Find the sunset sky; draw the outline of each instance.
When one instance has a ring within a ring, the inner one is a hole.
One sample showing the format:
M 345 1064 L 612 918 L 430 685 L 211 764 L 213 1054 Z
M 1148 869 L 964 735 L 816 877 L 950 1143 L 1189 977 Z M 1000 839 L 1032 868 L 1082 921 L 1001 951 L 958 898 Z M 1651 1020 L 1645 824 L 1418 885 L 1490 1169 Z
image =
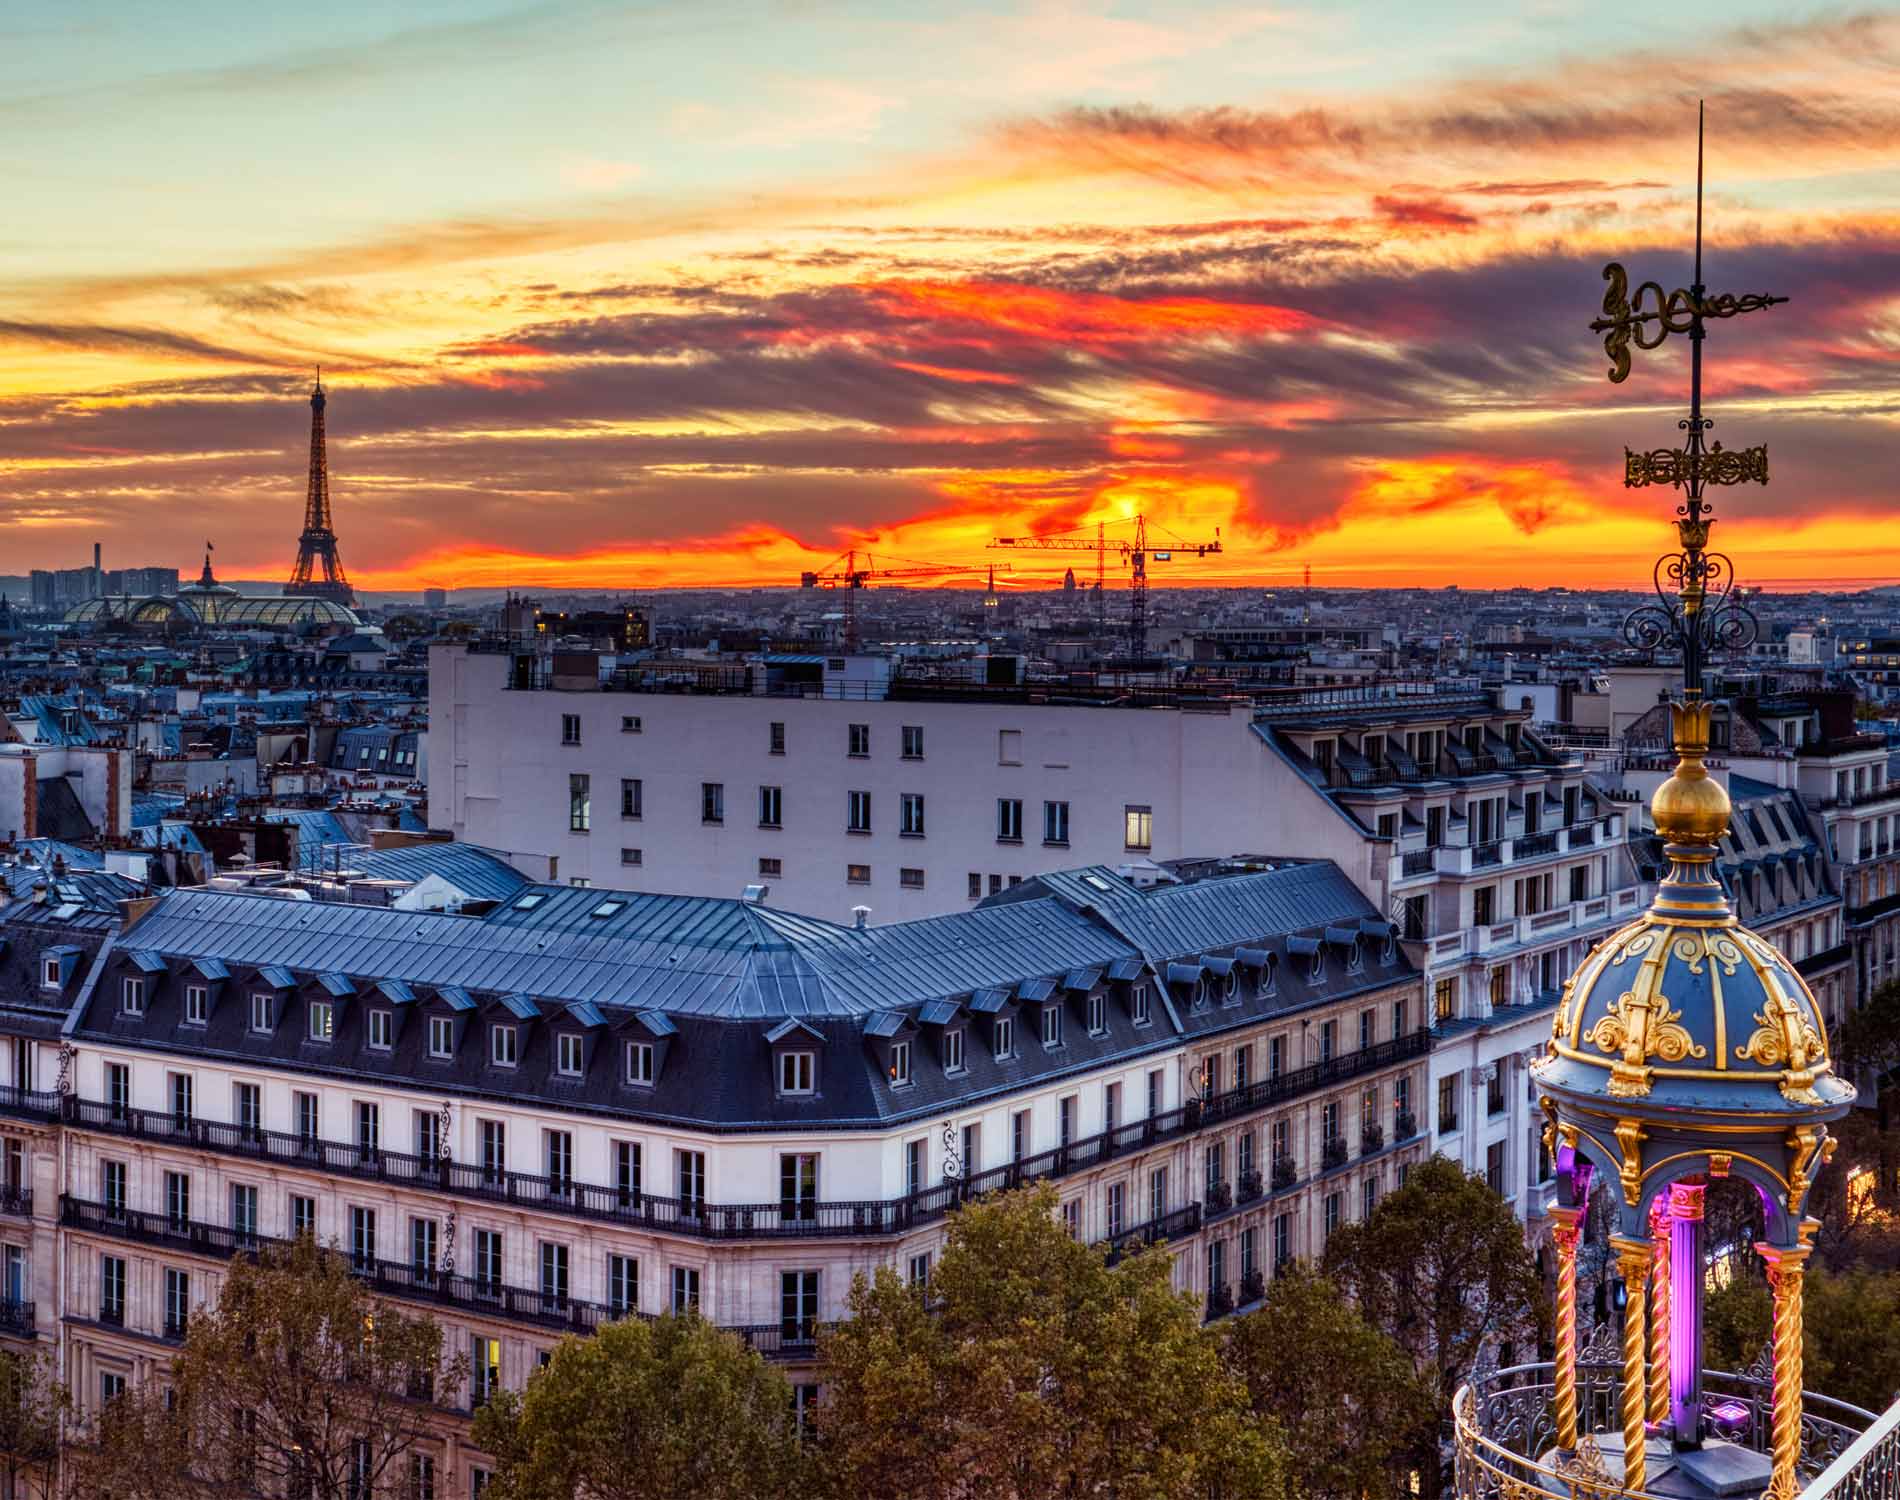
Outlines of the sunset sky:
M 342 558 L 358 586 L 789 584 L 853 546 L 900 565 L 988 563 L 991 536 L 1121 525 L 1133 513 L 1190 542 L 1222 533 L 1222 557 L 1162 565 L 1156 583 L 1315 582 L 1635 585 L 1665 541 L 1670 494 L 1621 489 L 1622 448 L 1675 445 L 1687 341 L 1646 356 L 1618 387 L 1591 332 L 1608 258 L 1672 286 L 1689 281 L 1697 97 L 1709 101 L 1707 277 L 1713 291 L 1787 293 L 1792 302 L 1715 327 L 1707 347 L 1715 438 L 1770 447 L 1772 485 L 1720 491 L 1718 533 L 1748 583 L 1900 580 L 1894 473 L 1900 389 L 1900 13 L 1740 3 L 1277 4 L 546 3 L 65 0 L 0 10 L 0 575 L 88 561 L 195 567 L 207 537 L 225 577 L 282 577 L 301 521 L 311 369 L 323 366 Z M 1067 558 L 1017 559 L 1016 582 L 1059 577 Z

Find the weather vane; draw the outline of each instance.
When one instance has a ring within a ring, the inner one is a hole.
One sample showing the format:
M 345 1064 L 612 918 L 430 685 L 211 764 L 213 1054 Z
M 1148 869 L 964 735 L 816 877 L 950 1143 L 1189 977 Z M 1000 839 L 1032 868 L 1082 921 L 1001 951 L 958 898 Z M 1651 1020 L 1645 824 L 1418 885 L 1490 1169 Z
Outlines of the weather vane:
M 1703 493 L 1708 484 L 1767 483 L 1767 447 L 1728 449 L 1706 440 L 1712 421 L 1701 414 L 1702 352 L 1706 320 L 1728 318 L 1788 301 L 1787 297 L 1759 294 L 1709 296 L 1702 281 L 1703 123 L 1699 107 L 1694 278 L 1689 288 L 1666 292 L 1658 281 L 1643 282 L 1630 298 L 1627 271 L 1615 261 L 1604 268 L 1603 316 L 1590 323 L 1612 361 L 1608 379 L 1619 384 L 1631 372 L 1630 344 L 1647 351 L 1659 347 L 1671 333 L 1687 333 L 1691 344 L 1690 413 L 1677 424 L 1687 437 L 1683 449 L 1625 450 L 1625 484 L 1629 489 L 1664 483 L 1687 492 L 1676 512 L 1681 551 L 1658 558 L 1652 575 L 1659 603 L 1637 607 L 1625 620 L 1624 637 L 1645 651 L 1672 644 L 1683 651 L 1685 695 L 1691 700 L 1701 697 L 1704 663 L 1712 649 L 1745 647 L 1757 637 L 1758 625 L 1746 608 L 1730 598 L 1734 569 L 1727 556 L 1706 550 L 1713 519 Z

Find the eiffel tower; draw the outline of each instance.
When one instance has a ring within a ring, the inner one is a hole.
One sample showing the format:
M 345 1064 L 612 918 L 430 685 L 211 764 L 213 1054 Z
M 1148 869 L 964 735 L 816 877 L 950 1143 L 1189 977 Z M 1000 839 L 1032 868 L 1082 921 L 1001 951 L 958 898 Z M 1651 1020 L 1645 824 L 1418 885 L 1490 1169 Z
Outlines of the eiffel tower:
M 321 597 L 347 607 L 354 606 L 353 592 L 341 563 L 331 517 L 324 415 L 327 401 L 319 373 L 310 398 L 312 420 L 306 510 L 296 563 L 291 578 L 282 591 L 286 596 Z

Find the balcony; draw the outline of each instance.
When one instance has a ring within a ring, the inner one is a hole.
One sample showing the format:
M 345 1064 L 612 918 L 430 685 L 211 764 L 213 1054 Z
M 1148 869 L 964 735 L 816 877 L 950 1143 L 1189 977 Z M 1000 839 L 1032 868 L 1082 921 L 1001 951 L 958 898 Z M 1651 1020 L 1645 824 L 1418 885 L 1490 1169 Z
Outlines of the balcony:
M 1852 943 L 1842 943 L 1823 951 L 1811 954 L 1804 958 L 1796 961 L 1795 967 L 1803 978 L 1810 978 L 1834 968 L 1851 960 L 1853 952 Z
M 0 1115 L 50 1122 L 58 1119 L 60 1114 L 60 1095 L 55 1091 L 39 1091 L 22 1089 L 11 1085 L 0 1085 Z
M 1324 1140 L 1321 1152 L 1321 1167 L 1323 1172 L 1335 1170 L 1346 1165 L 1348 1158 L 1347 1143 L 1343 1137 L 1335 1136 Z
M 69 1098 L 69 1119 L 79 1127 L 288 1166 L 648 1230 L 714 1240 L 799 1239 L 896 1235 L 939 1219 L 966 1199 L 1039 1181 L 1059 1179 L 1165 1143 L 1426 1054 L 1431 1033 L 1418 1031 L 1186 1105 L 951 1182 L 887 1200 L 791 1201 L 722 1205 L 606 1187 L 333 1141 Z
M 1384 1149 L 1385 1137 L 1383 1127 L 1376 1123 L 1371 1123 L 1362 1127 L 1361 1136 L 1361 1156 L 1366 1157 L 1374 1156 Z
M 26 1338 L 36 1337 L 36 1305 L 32 1300 L 0 1299 L 0 1334 Z
M 30 1217 L 33 1210 L 33 1195 L 31 1190 L 17 1185 L 8 1185 L 0 1184 L 0 1214 Z
M 1435 962 L 1475 956 L 1537 943 L 1635 914 L 1641 902 L 1641 892 L 1632 885 L 1606 895 L 1557 905 L 1546 911 L 1441 934 L 1432 940 L 1432 955 Z
M 1129 1253 L 1196 1232 L 1201 1224 L 1202 1212 L 1200 1203 L 1192 1203 L 1109 1237 L 1101 1243 L 1107 1247 L 1108 1264 L 1116 1264 Z
M 1456 1493 L 1465 1500 L 1515 1500 L 1519 1496 L 1589 1494 L 1598 1500 L 1698 1493 L 1680 1486 L 1685 1477 L 1658 1463 L 1648 1477 L 1662 1482 L 1658 1489 L 1637 1491 L 1622 1488 L 1619 1467 L 1594 1475 L 1559 1469 L 1554 1412 L 1554 1366 L 1536 1363 L 1474 1376 L 1454 1397 Z M 1804 1393 L 1799 1472 L 1808 1494 L 1892 1496 L 1894 1473 L 1860 1466 L 1879 1462 L 1884 1444 L 1887 1464 L 1892 1464 L 1895 1413 L 1889 1412 L 1877 1429 L 1873 1413 L 1812 1393 Z M 1758 1453 L 1769 1454 L 1772 1433 L 1770 1381 L 1750 1375 L 1704 1370 L 1702 1380 L 1705 1401 L 1734 1407 L 1731 1426 L 1736 1442 Z M 1614 1365 L 1581 1363 L 1577 1367 L 1577 1424 L 1579 1433 L 1620 1433 L 1621 1370 Z M 1880 1481 L 1862 1491 L 1846 1481 L 1852 1472 L 1864 1472 Z M 1821 1489 L 1815 1482 L 1833 1475 L 1841 1468 L 1837 1488 Z

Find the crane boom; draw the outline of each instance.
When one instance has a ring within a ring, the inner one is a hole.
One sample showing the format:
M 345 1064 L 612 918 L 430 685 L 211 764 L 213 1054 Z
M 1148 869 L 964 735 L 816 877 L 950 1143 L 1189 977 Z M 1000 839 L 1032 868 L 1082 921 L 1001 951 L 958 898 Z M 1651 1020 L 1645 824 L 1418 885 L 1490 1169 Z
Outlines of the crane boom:
M 1128 642 L 1131 656 L 1140 657 L 1146 653 L 1147 615 L 1147 563 L 1151 557 L 1157 561 L 1170 561 L 1177 555 L 1199 557 L 1223 552 L 1218 527 L 1213 541 L 1205 543 L 1181 543 L 1152 552 L 1148 549 L 1146 515 L 1138 513 L 1132 518 L 1135 530 L 1133 540 L 1106 539 L 1102 523 L 1098 523 L 1095 539 L 1065 535 L 994 537 L 989 545 L 993 548 L 1057 552 L 1090 551 L 1098 555 L 1098 596 L 1108 553 L 1116 551 L 1131 570 L 1131 598 Z
M 952 564 L 897 567 L 873 567 L 875 560 L 869 553 L 860 554 L 854 548 L 836 559 L 823 571 L 807 570 L 800 574 L 800 587 L 805 588 L 844 588 L 844 641 L 847 652 L 855 653 L 859 645 L 856 593 L 874 579 L 940 577 L 981 571 L 981 565 Z M 1010 565 L 1003 564 L 1003 572 L 1011 571 Z

